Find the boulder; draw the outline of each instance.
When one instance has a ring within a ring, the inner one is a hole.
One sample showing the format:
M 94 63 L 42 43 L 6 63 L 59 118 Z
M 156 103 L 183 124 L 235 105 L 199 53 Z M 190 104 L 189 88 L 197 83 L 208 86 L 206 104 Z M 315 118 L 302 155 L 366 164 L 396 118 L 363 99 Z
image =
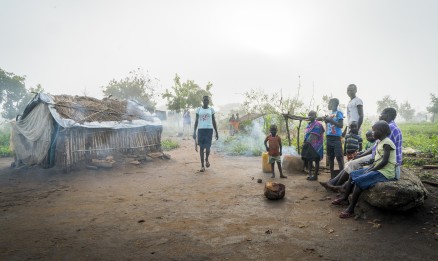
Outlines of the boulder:
M 285 185 L 281 183 L 271 182 L 266 182 L 265 185 L 264 190 L 264 194 L 267 198 L 271 200 L 275 200 L 282 199 L 285 195 Z
M 401 168 L 401 172 L 400 179 L 396 181 L 381 182 L 376 184 L 375 186 L 362 192 L 361 199 L 373 206 L 383 209 L 401 211 L 407 211 L 422 205 L 427 197 L 428 192 L 419 178 L 407 170 L 408 169 Z
M 302 172 L 303 170 L 304 172 L 304 162 L 301 158 L 301 156 L 284 155 L 282 161 L 282 167 L 283 171 L 290 173 L 298 171 Z

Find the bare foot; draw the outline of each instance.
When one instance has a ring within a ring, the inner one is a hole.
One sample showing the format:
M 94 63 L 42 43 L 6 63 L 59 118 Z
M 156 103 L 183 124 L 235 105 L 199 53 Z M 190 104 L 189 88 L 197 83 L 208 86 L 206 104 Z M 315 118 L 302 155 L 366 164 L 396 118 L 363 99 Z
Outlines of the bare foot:
M 329 190 L 335 192 L 339 192 L 337 187 L 332 185 L 328 182 L 320 182 L 321 185 L 327 190 Z

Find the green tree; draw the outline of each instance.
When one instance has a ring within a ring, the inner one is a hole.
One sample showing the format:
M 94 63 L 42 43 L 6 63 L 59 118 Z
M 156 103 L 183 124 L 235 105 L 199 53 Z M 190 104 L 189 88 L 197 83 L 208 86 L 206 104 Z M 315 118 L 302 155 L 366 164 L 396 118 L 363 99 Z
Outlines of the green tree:
M 104 96 L 111 96 L 115 98 L 122 99 L 132 99 L 137 101 L 143 105 L 146 109 L 151 111 L 155 109 L 156 104 L 155 97 L 156 96 L 155 91 L 158 87 L 158 79 L 151 79 L 150 75 L 145 75 L 139 67 L 138 69 L 130 72 L 128 76 L 123 79 L 118 80 L 118 81 L 114 79 L 109 82 L 107 86 L 102 86 Z
M 206 95 L 212 96 L 210 91 L 214 85 L 212 83 L 208 82 L 205 89 L 202 88 L 192 80 L 188 80 L 184 83 L 181 83 L 181 79 L 177 73 L 174 79 L 174 84 L 169 91 L 167 88 L 162 96 L 167 101 L 166 105 L 169 110 L 173 110 L 179 113 L 181 111 L 187 109 L 192 109 L 200 106 L 202 101 L 202 97 Z M 210 104 L 213 105 L 212 101 Z
M 2 107 L 2 111 L 1 116 L 6 119 L 12 119 L 16 117 L 19 113 L 23 111 L 28 103 L 34 95 L 32 92 L 39 92 L 43 90 L 43 89 L 39 83 L 35 88 L 26 89 L 25 84 L 25 76 L 19 76 L 5 71 L 0 68 L 0 103 Z
M 432 122 L 435 122 L 435 117 L 438 112 L 438 97 L 431 93 L 430 96 L 431 101 L 430 102 L 430 106 L 427 107 L 427 111 L 432 114 Z
M 251 114 L 249 113 L 263 114 L 264 122 L 265 123 L 264 130 L 267 134 L 269 131 L 269 124 L 276 124 L 279 128 L 279 130 L 284 130 L 285 121 L 282 115 L 283 113 L 296 114 L 301 114 L 300 110 L 302 109 L 303 103 L 299 98 L 299 93 L 292 99 L 284 99 L 277 93 L 273 93 L 269 95 L 264 92 L 264 90 L 258 89 L 252 89 L 244 93 L 244 97 L 243 108 L 247 114 Z
M 398 106 L 396 100 L 391 98 L 389 95 L 385 95 L 382 100 L 377 101 L 377 112 L 379 113 L 384 109 L 390 107 L 391 107 L 397 110 L 398 112 Z
M 400 116 L 404 118 L 407 121 L 409 121 L 413 119 L 415 113 L 415 109 L 412 108 L 408 101 L 404 101 L 406 102 L 400 104 L 398 112 L 399 112 Z

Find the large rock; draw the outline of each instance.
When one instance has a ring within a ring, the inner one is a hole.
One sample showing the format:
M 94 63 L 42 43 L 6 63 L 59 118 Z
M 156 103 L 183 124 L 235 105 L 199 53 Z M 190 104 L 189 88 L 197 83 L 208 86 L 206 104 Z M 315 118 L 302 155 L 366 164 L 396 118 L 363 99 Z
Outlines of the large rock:
M 264 195 L 269 199 L 273 200 L 282 199 L 285 195 L 285 185 L 280 183 L 270 182 L 266 182 L 265 184 L 264 191 Z
M 304 171 L 304 162 L 301 158 L 301 156 L 283 155 L 282 166 L 283 171 L 285 171 L 289 173 L 300 171 L 300 172 Z
M 424 201 L 427 196 L 428 192 L 418 177 L 402 167 L 401 171 L 401 175 L 400 179 L 396 181 L 382 182 L 367 190 L 363 191 L 360 199 L 367 202 L 371 205 L 383 209 L 401 211 L 407 211 L 416 207 L 423 205 Z

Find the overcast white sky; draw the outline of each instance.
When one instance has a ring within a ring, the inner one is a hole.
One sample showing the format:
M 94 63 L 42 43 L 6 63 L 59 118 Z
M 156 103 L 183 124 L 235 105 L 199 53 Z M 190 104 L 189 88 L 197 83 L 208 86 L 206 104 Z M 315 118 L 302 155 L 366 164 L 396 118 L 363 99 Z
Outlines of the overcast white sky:
M 45 90 L 53 94 L 83 94 L 85 89 L 89 96 L 102 98 L 101 88 L 111 80 L 127 77 L 128 72 L 140 67 L 154 77 L 158 78 L 163 89 L 172 87 L 174 75 L 179 74 L 183 81 L 192 80 L 204 87 L 209 81 L 213 83 L 213 101 L 217 105 L 243 101 L 242 93 L 251 89 L 263 89 L 267 92 L 282 90 L 284 96 L 296 94 L 299 76 L 301 76 L 301 96 L 306 103 L 313 95 L 318 103 L 324 94 L 333 95 L 346 104 L 349 99 L 345 91 L 349 83 L 358 85 L 358 96 L 364 100 L 365 115 L 376 115 L 376 101 L 388 94 L 399 102 L 408 101 L 418 111 L 424 111 L 430 102 L 430 93 L 438 94 L 438 1 L 376 0 L 266 1 L 208 0 L 190 1 L 166 0 L 154 1 L 32 0 L 0 0 L 0 69 L 20 75 L 27 75 L 26 86 L 42 85 Z

